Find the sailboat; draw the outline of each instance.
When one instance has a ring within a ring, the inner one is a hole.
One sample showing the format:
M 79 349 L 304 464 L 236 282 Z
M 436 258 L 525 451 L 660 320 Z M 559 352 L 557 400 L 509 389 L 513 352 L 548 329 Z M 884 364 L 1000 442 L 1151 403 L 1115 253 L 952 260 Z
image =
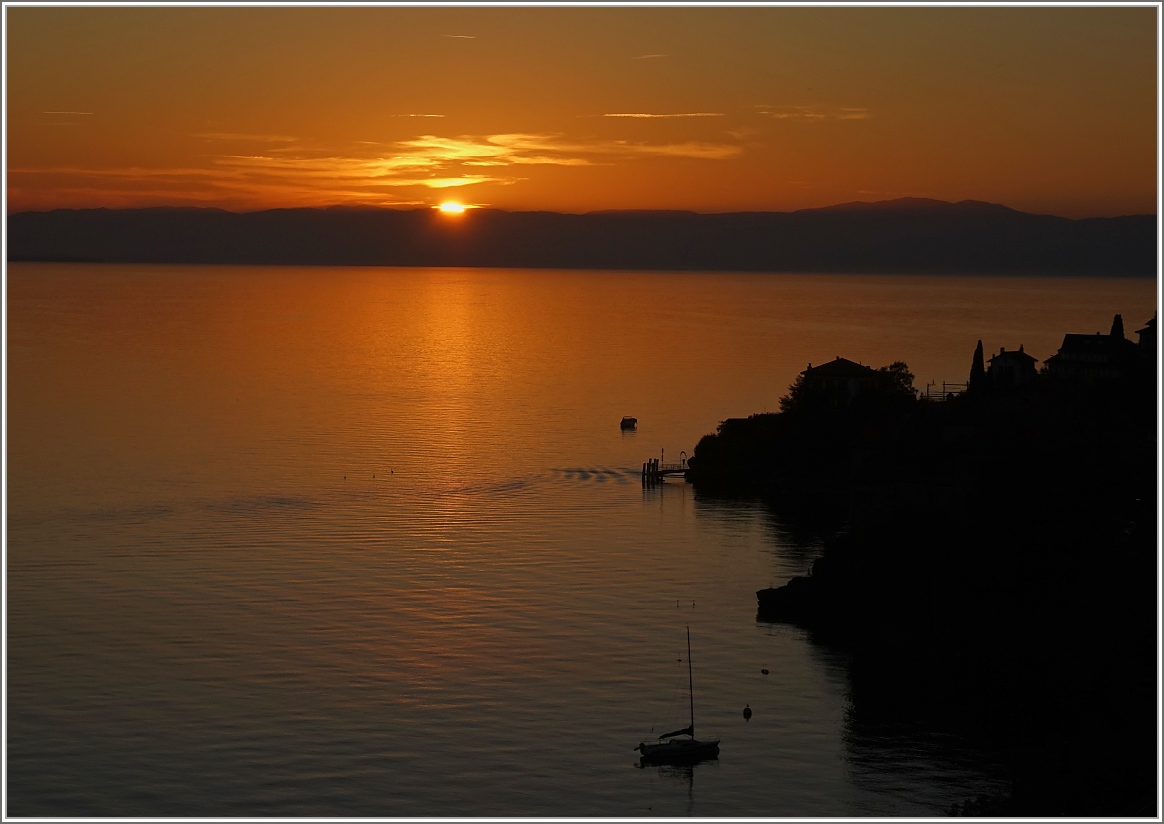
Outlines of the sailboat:
M 688 727 L 660 735 L 657 741 L 641 743 L 634 749 L 641 753 L 641 762 L 653 764 L 687 764 L 718 757 L 720 738 L 703 741 L 695 739 L 693 687 L 691 656 L 690 629 L 688 625 L 687 633 L 689 688 L 690 723 Z

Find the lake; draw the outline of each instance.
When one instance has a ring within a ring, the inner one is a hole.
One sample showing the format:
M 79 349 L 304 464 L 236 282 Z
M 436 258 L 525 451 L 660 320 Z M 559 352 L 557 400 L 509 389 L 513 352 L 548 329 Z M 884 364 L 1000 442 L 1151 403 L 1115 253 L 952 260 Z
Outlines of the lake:
M 1156 281 L 1137 279 L 955 277 L 362 268 L 13 264 L 8 267 L 7 374 L 8 815 L 22 816 L 829 816 L 941 814 L 955 802 L 1005 788 L 997 755 L 944 730 L 903 722 L 879 726 L 854 722 L 845 654 L 816 645 L 797 627 L 756 623 L 755 591 L 805 572 L 820 543 L 759 502 L 707 499 L 679 480 L 645 490 L 638 475 L 645 459 L 677 460 L 723 419 L 774 410 L 799 370 L 841 356 L 875 366 L 906 360 L 920 385 L 966 381 L 976 342 L 1051 357 L 1067 332 L 1106 332 L 1118 311 L 1131 335 L 1156 311 Z M 638 766 L 635 744 L 687 724 L 686 626 L 691 628 L 697 734 L 722 737 L 720 759 L 685 769 Z M 638 417 L 638 431 L 619 430 L 622 415 Z

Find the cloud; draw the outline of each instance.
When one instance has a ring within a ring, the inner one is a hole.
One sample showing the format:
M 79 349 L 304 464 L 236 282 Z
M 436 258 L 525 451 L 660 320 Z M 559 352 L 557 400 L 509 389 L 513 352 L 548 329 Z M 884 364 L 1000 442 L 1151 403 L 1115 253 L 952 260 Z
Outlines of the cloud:
M 398 187 L 417 186 L 436 189 L 492 182 L 507 182 L 507 179 L 478 174 L 439 174 L 442 164 L 431 158 L 413 155 L 391 157 L 361 158 L 334 156 L 307 158 L 274 157 L 263 155 L 227 156 L 214 160 L 217 166 L 256 178 L 267 177 L 295 179 L 311 179 L 332 184 L 360 184 L 374 188 L 385 186 Z M 430 169 L 434 174 L 426 176 L 416 174 Z
M 130 180 L 139 180 L 148 179 L 155 180 L 170 179 L 215 178 L 221 175 L 213 169 L 178 167 L 169 168 L 123 167 L 90 169 L 79 167 L 50 167 L 48 168 L 16 168 L 7 170 L 10 176 L 46 177 L 80 177 L 100 179 L 104 178 Z
M 447 116 L 443 114 L 413 113 L 407 114 L 394 114 L 389 117 L 407 117 L 414 118 L 412 117 L 427 118 L 443 118 Z
M 616 118 L 689 118 L 714 117 L 723 117 L 725 113 L 701 112 L 696 112 L 692 113 L 657 114 L 651 113 L 608 113 L 603 115 L 603 117 Z
M 16 211 L 59 208 L 62 202 L 77 208 L 95 207 L 128 208 L 147 206 L 210 206 L 254 210 L 293 206 L 350 205 L 401 207 L 428 205 L 426 201 L 414 198 L 401 198 L 390 192 L 370 192 L 357 188 L 324 188 L 314 185 L 297 185 L 284 181 L 268 184 L 251 181 L 240 182 L 220 181 L 198 187 L 190 185 L 172 186 L 164 179 L 156 179 L 152 174 L 145 178 L 124 177 L 111 179 L 63 181 L 47 192 L 39 181 L 28 187 L 9 184 L 9 201 Z
M 75 111 L 46 111 L 41 114 L 54 115 L 93 115 L 93 112 Z
M 649 59 L 664 58 L 670 56 L 666 54 L 643 54 L 645 55 L 640 55 L 633 58 L 632 59 L 640 60 Z
M 513 165 L 546 164 L 574 166 L 591 165 L 597 159 L 619 156 L 626 158 L 645 155 L 718 159 L 733 157 L 741 153 L 741 149 L 734 145 L 691 142 L 664 144 L 638 143 L 618 140 L 614 141 L 568 142 L 557 135 L 515 133 L 473 137 L 446 138 L 428 135 L 399 144 L 411 150 L 410 157 L 441 163 L 458 162 L 480 165 Z
M 442 36 L 447 38 L 458 39 L 477 39 L 476 36 L 464 35 L 447 34 Z
M 438 189 L 457 187 L 487 182 L 504 183 L 511 182 L 507 179 L 501 178 L 494 178 L 483 175 L 464 175 L 459 177 L 439 178 L 420 178 L 413 180 L 402 179 L 390 181 L 388 185 L 409 186 L 423 186 Z
M 241 133 L 225 133 L 216 132 L 212 133 L 197 133 L 192 136 L 210 141 L 237 142 L 294 142 L 299 138 L 283 135 L 265 135 Z
M 554 143 L 554 138 L 541 135 L 515 134 L 500 134 L 492 136 L 448 138 L 426 135 L 397 144 L 409 152 L 404 158 L 428 165 L 444 165 L 452 163 L 480 167 L 486 166 L 499 167 L 514 165 L 546 165 L 579 166 L 592 165 L 590 160 L 578 156 L 577 146 Z
M 686 142 L 688 143 L 653 145 L 647 144 L 618 144 L 616 151 L 627 151 L 631 154 L 692 158 L 697 159 L 730 159 L 743 153 L 740 147 L 732 145 L 703 143 L 699 142 Z
M 275 157 L 267 155 L 228 155 L 215 158 L 214 163 L 218 167 L 287 172 L 306 177 L 317 176 L 337 178 L 378 179 L 397 175 L 401 171 L 413 173 L 417 170 L 431 167 L 436 164 L 426 158 L 407 156 L 364 158 L 356 158 L 339 155 L 310 157 Z
M 816 122 L 830 120 L 861 120 L 873 118 L 869 108 L 859 107 L 839 107 L 819 105 L 794 105 L 792 106 L 755 106 L 759 114 L 782 120 L 795 120 L 809 122 Z
M 422 199 L 397 197 L 393 190 L 415 188 L 439 190 L 489 182 L 510 183 L 514 180 L 477 174 L 417 175 L 385 174 L 380 165 L 353 158 L 288 159 L 256 155 L 218 157 L 209 168 L 158 168 L 126 167 L 95 169 L 70 167 L 10 169 L 10 202 L 20 204 L 17 209 L 55 207 L 63 200 L 79 205 L 118 207 L 157 204 L 225 205 L 237 208 L 266 208 L 290 205 L 315 206 L 329 204 L 393 206 L 426 205 Z M 47 196 L 56 202 L 43 203 Z
M 429 163 L 440 163 L 497 158 L 501 158 L 510 153 L 507 147 L 491 142 L 489 138 L 473 138 L 469 137 L 445 138 L 433 135 L 423 135 L 411 140 L 401 141 L 397 145 L 409 151 L 411 156 Z
M 351 189 L 372 192 L 390 188 L 415 187 L 438 189 L 485 184 L 512 184 L 521 179 L 503 172 L 507 167 L 542 166 L 583 167 L 642 157 L 664 157 L 718 160 L 736 157 L 743 151 L 736 145 L 699 142 L 645 143 L 622 141 L 568 141 L 560 135 L 511 133 L 489 135 L 448 137 L 430 134 L 382 146 L 364 144 L 353 151 L 380 150 L 376 156 L 350 156 L 330 153 L 312 156 L 265 153 L 225 155 L 214 159 L 213 164 L 226 179 L 273 183 L 279 180 L 307 181 L 329 190 Z
M 761 130 L 751 127 L 745 126 L 737 129 L 727 130 L 726 133 L 737 140 L 744 140 L 748 138 L 755 137 L 761 134 Z
M 531 165 L 591 166 L 595 163 L 583 158 L 557 157 L 545 155 L 527 155 L 521 157 L 502 160 L 465 160 L 462 165 L 471 166 L 504 166 L 512 164 Z
M 363 204 L 368 205 L 407 204 L 416 200 L 399 200 L 392 192 L 404 189 L 435 190 L 482 185 L 512 185 L 525 178 L 506 172 L 529 166 L 582 167 L 627 162 L 642 158 L 680 158 L 724 161 L 739 156 L 743 150 L 737 145 L 695 141 L 654 143 L 619 140 L 570 140 L 559 134 L 511 133 L 449 137 L 430 134 L 392 143 L 352 142 L 344 152 L 324 152 L 286 143 L 295 139 L 283 136 L 215 133 L 201 136 L 208 140 L 284 142 L 260 150 L 218 154 L 193 167 L 144 168 L 135 166 L 87 169 L 78 167 L 18 168 L 9 170 L 11 201 L 25 208 L 41 208 L 36 204 L 73 195 L 84 205 L 139 205 L 143 202 L 208 203 L 246 208 L 267 208 L 273 205 Z

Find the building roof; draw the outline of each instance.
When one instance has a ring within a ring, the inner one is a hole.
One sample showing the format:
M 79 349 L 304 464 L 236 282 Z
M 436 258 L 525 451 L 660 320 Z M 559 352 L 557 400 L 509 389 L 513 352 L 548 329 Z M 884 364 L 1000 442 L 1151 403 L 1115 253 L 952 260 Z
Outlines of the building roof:
M 1045 363 L 1056 368 L 1070 363 L 1089 369 L 1102 365 L 1117 366 L 1128 363 L 1137 357 L 1140 348 L 1136 344 L 1125 338 L 1101 334 L 1090 335 L 1069 333 L 1065 335 L 1063 343 L 1057 354 L 1047 359 Z
M 990 361 L 992 366 L 997 359 L 1000 363 L 1007 361 L 1028 362 L 1033 365 L 1039 360 L 1024 352 L 1022 344 L 1019 349 L 1008 351 L 1002 348 L 998 354 L 991 356 Z
M 874 376 L 877 371 L 869 367 L 838 356 L 835 360 L 816 367 L 810 365 L 803 373 L 806 378 L 845 378 L 866 379 Z
M 1099 334 L 1092 335 L 1068 333 L 1064 337 L 1063 343 L 1059 350 L 1059 355 L 1071 353 L 1092 353 L 1119 356 L 1129 351 L 1129 347 L 1135 348 L 1135 344 L 1125 338 Z

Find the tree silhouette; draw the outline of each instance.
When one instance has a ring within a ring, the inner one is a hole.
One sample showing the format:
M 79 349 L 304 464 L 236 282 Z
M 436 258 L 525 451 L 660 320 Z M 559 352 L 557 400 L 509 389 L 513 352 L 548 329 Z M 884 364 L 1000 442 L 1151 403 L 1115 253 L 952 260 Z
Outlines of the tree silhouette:
M 806 393 L 805 373 L 799 373 L 794 381 L 790 386 L 788 394 L 780 397 L 778 403 L 782 412 L 787 412 L 794 409 L 802 403 Z
M 906 363 L 902 361 L 896 361 L 888 366 L 880 367 L 877 371 L 885 379 L 885 386 L 889 394 L 893 395 L 906 396 L 912 398 L 917 394 L 913 386 L 914 374 L 910 372 Z
M 876 369 L 868 368 L 868 379 L 861 379 L 862 386 L 853 402 L 858 407 L 865 408 L 915 399 L 917 390 L 913 387 L 914 375 L 903 360 Z M 832 409 L 849 405 L 848 395 L 832 387 L 827 387 L 819 381 L 811 382 L 806 379 L 806 372 L 801 372 L 790 386 L 788 393 L 779 399 L 779 405 L 782 412 L 802 412 L 806 410 Z M 844 397 L 843 401 L 838 404 L 838 397 Z
M 1115 314 L 1109 335 L 1114 338 L 1124 339 L 1125 337 L 1124 328 L 1121 314 Z
M 974 390 L 982 388 L 985 384 L 986 376 L 984 362 L 984 357 L 982 341 L 978 340 L 976 349 L 974 353 L 969 379 L 968 386 L 968 390 Z

